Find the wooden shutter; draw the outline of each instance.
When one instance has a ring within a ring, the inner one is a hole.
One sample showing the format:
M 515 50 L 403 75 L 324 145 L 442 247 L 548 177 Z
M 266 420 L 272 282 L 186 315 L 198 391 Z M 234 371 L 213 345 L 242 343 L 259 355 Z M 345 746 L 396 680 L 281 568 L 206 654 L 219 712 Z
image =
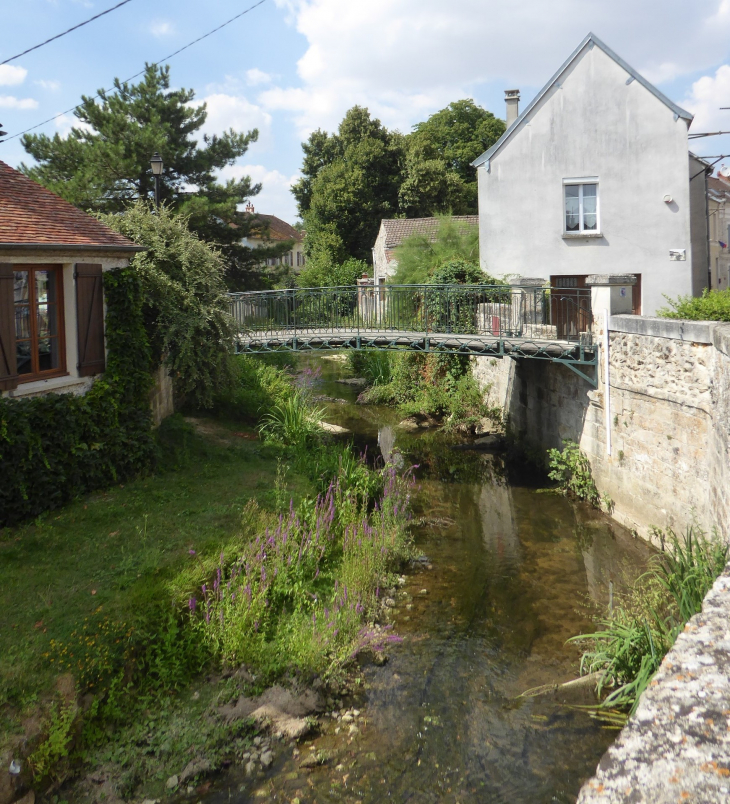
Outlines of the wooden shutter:
M 78 343 L 78 367 L 79 376 L 90 376 L 103 372 L 105 368 L 104 315 L 103 305 L 102 264 L 89 264 L 77 263 L 75 272 Z
M 0 391 L 14 390 L 18 384 L 18 379 L 16 357 L 14 296 L 14 276 L 12 264 L 0 263 Z

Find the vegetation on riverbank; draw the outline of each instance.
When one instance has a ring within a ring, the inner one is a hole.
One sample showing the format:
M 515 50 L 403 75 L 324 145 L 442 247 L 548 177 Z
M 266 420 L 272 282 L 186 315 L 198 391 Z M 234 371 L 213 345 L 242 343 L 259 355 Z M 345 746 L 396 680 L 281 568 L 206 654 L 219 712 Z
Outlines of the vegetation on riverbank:
M 701 610 L 705 596 L 724 569 L 728 559 L 729 547 L 716 539 L 710 539 L 696 527 L 690 527 L 680 536 L 671 530 L 656 532 L 664 548 L 649 571 L 642 575 L 627 594 L 621 596 L 613 609 L 599 614 L 594 620 L 599 629 L 594 633 L 574 637 L 571 641 L 587 645 L 581 660 L 581 674 L 600 673 L 597 689 L 599 697 L 607 693 L 601 704 L 602 708 L 618 708 L 633 713 L 642 694 L 689 619 Z
M 308 406 L 307 392 L 296 386 L 302 379 L 262 361 L 242 358 L 234 364 L 238 385 L 217 401 L 223 418 L 194 420 L 194 427 L 175 416 L 159 430 L 159 473 L 103 492 L 17 528 L 0 531 L 0 543 L 5 565 L 0 622 L 0 708 L 5 748 L 22 760 L 27 784 L 56 785 L 90 761 L 104 764 L 116 787 L 128 794 L 149 774 L 162 778 L 193 749 L 211 769 L 240 748 L 248 727 L 209 723 L 200 727 L 184 726 L 190 684 L 204 672 L 247 663 L 259 687 L 292 670 L 304 678 L 338 679 L 360 648 L 381 647 L 383 638 L 365 627 L 376 617 L 379 591 L 410 552 L 406 527 L 411 479 L 390 467 L 370 468 L 346 447 L 329 444 L 311 430 L 283 439 L 263 427 L 260 441 L 250 426 L 260 424 L 263 410 L 294 395 Z

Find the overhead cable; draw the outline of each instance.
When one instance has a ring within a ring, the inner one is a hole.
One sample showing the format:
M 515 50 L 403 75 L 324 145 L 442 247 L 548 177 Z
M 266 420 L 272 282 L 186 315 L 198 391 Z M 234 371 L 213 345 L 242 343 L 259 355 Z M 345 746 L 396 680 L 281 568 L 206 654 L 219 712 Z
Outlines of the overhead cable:
M 131 2 L 131 0 L 123 0 L 116 5 L 54 36 L 47 40 L 1 62 L 0 66 L 7 64 L 60 38 L 94 21 Z
M 257 0 L 259 1 L 220 25 L 192 41 L 170 54 L 151 64 L 155 66 L 167 61 L 194 45 L 210 36 L 268 1 L 266 0 Z M 67 114 L 72 113 L 84 104 L 78 104 L 65 111 L 57 114 L 29 128 L 8 137 L 1 142 L 7 142 L 32 131 Z M 144 74 L 145 68 L 120 83 L 125 84 Z M 114 91 L 116 87 L 113 87 L 103 91 L 105 94 Z M 89 100 L 95 100 L 99 98 L 100 94 L 98 93 Z

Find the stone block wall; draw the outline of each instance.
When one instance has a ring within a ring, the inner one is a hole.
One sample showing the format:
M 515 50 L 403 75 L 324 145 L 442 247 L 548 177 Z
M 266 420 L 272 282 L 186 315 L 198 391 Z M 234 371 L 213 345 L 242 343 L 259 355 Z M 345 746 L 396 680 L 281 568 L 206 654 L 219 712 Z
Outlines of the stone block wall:
M 166 367 L 161 364 L 153 374 L 153 387 L 150 393 L 150 403 L 152 414 L 153 423 L 156 428 L 163 420 L 174 413 L 174 400 L 172 379 Z
M 601 358 L 598 390 L 564 366 L 539 360 L 475 358 L 475 376 L 488 391 L 489 402 L 503 407 L 515 431 L 541 450 L 561 446 L 564 439 L 576 441 L 589 458 L 598 489 L 613 499 L 615 519 L 649 539 L 652 527 L 682 529 L 693 520 L 709 531 L 714 526 L 726 540 L 730 532 L 730 325 L 674 321 L 614 315 L 609 322 L 611 456 L 607 454 L 606 382 Z M 599 327 L 595 335 L 599 342 L 603 334 Z

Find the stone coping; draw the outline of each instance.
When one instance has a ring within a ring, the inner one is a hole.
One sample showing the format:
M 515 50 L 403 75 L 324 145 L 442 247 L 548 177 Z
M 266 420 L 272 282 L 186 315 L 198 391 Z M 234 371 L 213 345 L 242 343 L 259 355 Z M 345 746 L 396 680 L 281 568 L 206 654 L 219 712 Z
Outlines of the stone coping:
M 730 563 L 704 600 L 702 612 L 691 619 L 664 660 L 654 679 L 642 696 L 637 711 L 600 761 L 595 776 L 584 785 L 579 795 L 578 804 L 664 804 L 686 802 L 690 804 L 726 804 L 730 799 Z
M 713 344 L 712 330 L 721 325 L 713 322 L 678 320 L 626 314 L 624 315 L 612 315 L 609 319 L 609 331 L 666 338 L 697 343 Z
M 587 286 L 615 286 L 635 285 L 637 282 L 637 277 L 633 274 L 618 274 L 610 275 L 591 275 L 587 276 L 585 282 Z

